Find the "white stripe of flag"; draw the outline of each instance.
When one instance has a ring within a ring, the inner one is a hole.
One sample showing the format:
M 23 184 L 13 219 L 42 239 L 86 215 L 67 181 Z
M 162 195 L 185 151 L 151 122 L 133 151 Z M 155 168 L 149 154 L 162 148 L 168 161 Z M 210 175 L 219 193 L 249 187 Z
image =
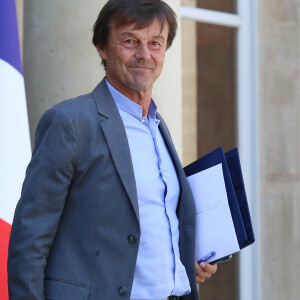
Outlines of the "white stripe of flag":
M 4 60 L 0 59 L 0 171 L 0 218 L 11 224 L 12 223 L 15 207 L 17 202 L 20 197 L 21 188 L 25 173 L 26 167 L 30 159 L 31 151 L 27 111 L 24 84 L 24 80 L 22 74 Z

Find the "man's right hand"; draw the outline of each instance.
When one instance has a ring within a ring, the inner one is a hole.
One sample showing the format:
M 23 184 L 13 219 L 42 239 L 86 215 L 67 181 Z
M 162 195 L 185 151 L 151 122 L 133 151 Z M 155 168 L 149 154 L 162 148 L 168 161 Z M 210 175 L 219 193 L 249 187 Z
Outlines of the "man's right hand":
M 217 265 L 211 265 L 207 263 L 203 262 L 200 265 L 195 259 L 196 282 L 199 283 L 204 283 L 206 279 L 210 278 L 211 276 L 212 275 L 216 273 L 217 269 Z

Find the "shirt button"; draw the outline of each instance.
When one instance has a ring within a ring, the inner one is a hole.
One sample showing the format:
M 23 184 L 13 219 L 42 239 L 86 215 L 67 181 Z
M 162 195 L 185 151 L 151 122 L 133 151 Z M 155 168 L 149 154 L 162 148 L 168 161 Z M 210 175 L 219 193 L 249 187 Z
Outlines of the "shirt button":
M 119 287 L 118 292 L 120 295 L 125 295 L 127 291 L 125 287 L 123 286 L 121 287 Z
M 141 122 L 144 123 L 145 121 L 145 119 L 142 119 Z
M 134 235 L 129 235 L 128 237 L 128 241 L 130 244 L 134 244 L 136 241 L 136 239 Z

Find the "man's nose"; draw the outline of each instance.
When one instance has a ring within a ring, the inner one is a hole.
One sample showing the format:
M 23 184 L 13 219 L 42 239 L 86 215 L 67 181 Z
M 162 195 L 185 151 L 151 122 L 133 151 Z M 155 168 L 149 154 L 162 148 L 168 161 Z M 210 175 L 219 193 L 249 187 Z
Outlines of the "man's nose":
M 141 60 L 147 60 L 151 58 L 150 52 L 147 44 L 146 43 L 142 43 L 137 47 L 137 51 L 135 55 L 136 59 Z

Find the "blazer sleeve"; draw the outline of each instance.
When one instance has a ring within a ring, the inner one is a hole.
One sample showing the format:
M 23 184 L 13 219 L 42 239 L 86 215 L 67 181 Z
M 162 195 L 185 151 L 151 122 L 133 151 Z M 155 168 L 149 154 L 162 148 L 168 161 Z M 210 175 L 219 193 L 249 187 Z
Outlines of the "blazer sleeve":
M 8 265 L 8 274 L 9 300 L 25 299 L 38 300 L 45 299 L 44 294 L 44 272 L 49 252 L 54 239 L 75 168 L 77 159 L 77 144 L 75 130 L 72 121 L 63 108 L 59 106 L 55 106 L 46 112 L 41 119 L 37 128 L 34 150 L 31 161 L 27 169 L 24 183 L 22 189 L 21 197 L 16 208 L 9 244 Z

